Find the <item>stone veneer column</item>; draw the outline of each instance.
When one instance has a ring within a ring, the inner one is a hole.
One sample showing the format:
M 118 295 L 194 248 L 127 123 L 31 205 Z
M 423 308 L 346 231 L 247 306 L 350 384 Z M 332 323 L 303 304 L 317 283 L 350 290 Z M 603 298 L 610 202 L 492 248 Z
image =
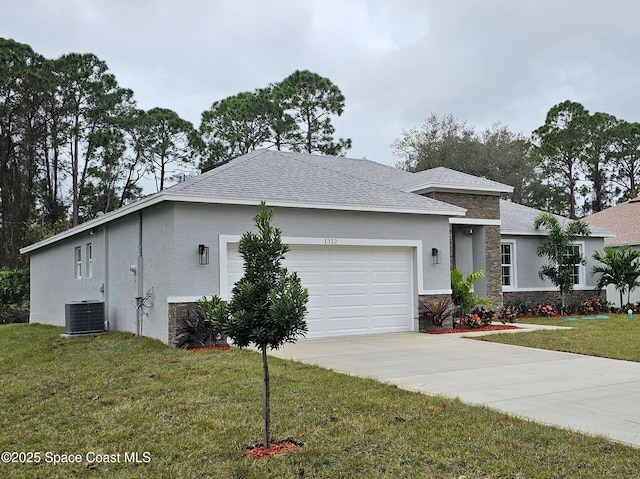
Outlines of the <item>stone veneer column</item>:
M 486 269 L 485 273 L 486 283 L 486 294 L 493 302 L 496 308 L 503 306 L 502 279 L 501 239 L 500 232 L 500 227 L 495 224 L 490 226 L 485 226 L 486 254 Z

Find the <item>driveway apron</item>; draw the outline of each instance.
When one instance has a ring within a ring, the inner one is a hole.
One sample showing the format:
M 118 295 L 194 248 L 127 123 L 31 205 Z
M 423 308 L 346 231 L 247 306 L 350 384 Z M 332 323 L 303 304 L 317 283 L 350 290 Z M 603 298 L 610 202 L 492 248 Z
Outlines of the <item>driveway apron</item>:
M 608 359 L 478 341 L 466 338 L 464 334 L 435 335 L 415 333 L 395 333 L 320 339 L 303 339 L 270 353 L 274 356 L 316 365 L 351 375 L 376 379 L 408 390 L 460 399 L 469 404 L 486 406 L 499 411 L 545 424 L 554 425 L 594 435 L 599 435 L 640 448 L 640 363 Z

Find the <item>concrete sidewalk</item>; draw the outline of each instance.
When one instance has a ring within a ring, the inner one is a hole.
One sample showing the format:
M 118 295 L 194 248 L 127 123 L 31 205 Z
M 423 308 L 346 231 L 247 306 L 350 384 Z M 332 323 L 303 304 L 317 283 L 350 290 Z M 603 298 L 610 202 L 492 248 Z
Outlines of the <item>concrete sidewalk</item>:
M 467 404 L 482 405 L 513 415 L 594 435 L 599 435 L 640 448 L 640 363 L 607 359 L 471 340 L 463 337 L 482 333 L 433 335 L 416 333 L 396 333 L 375 335 L 320 339 L 304 339 L 269 354 L 279 357 L 316 365 L 352 375 L 376 379 L 405 389 L 450 397 L 458 397 Z

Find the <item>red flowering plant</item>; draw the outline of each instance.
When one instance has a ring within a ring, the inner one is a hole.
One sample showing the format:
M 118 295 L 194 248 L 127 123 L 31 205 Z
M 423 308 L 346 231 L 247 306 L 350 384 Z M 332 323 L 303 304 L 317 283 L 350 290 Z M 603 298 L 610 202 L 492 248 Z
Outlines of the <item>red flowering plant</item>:
M 550 304 L 536 304 L 532 309 L 532 314 L 535 316 L 545 317 L 549 317 L 556 316 L 557 314 L 555 306 Z
M 579 310 L 580 314 L 590 314 L 603 312 L 608 309 L 606 301 L 599 298 L 593 298 L 595 299 L 585 300 L 580 304 Z
M 498 316 L 500 320 L 503 324 L 510 323 L 514 323 L 517 319 L 519 312 L 517 307 L 508 305 L 509 306 L 502 306 L 499 311 Z
M 491 324 L 492 320 L 497 318 L 497 314 L 494 310 L 486 309 L 480 307 L 476 307 L 469 313 L 459 319 L 459 325 L 471 328 L 477 328 Z

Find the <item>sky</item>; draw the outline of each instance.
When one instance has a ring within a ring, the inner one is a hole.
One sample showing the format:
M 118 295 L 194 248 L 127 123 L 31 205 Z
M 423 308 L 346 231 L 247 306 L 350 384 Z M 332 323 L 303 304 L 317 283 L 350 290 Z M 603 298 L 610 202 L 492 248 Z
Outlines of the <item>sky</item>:
M 543 124 L 549 108 L 565 100 L 577 101 L 592 113 L 602 111 L 628 121 L 640 121 L 640 2 L 633 0 L 252 0 L 0 0 L 0 36 L 30 45 L 36 52 L 53 59 L 67 53 L 93 53 L 106 63 L 121 87 L 132 88 L 139 109 L 169 108 L 199 127 L 201 114 L 216 101 L 243 91 L 251 91 L 282 80 L 296 70 L 306 69 L 330 79 L 346 97 L 344 114 L 334 120 L 337 137 L 352 138 L 353 144 L 347 155 L 394 166 L 399 160 L 391 146 L 405 131 L 421 126 L 432 113 L 442 116 L 451 114 L 479 132 L 499 122 L 514 132 L 527 135 Z

